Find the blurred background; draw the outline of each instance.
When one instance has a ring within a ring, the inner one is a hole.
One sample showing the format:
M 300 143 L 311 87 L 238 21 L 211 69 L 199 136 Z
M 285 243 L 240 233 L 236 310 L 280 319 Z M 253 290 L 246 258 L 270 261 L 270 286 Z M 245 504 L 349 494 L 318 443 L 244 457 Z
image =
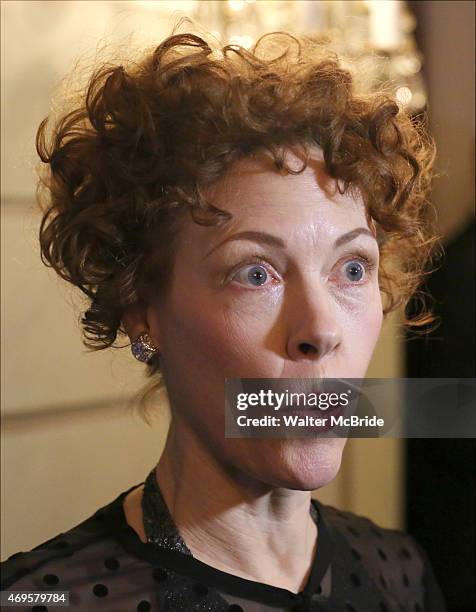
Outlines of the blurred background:
M 222 42 L 250 46 L 263 32 L 283 30 L 326 40 L 354 62 L 361 86 L 370 90 L 389 82 L 396 96 L 412 115 L 423 117 L 425 110 L 439 150 L 433 197 L 446 254 L 440 268 L 423 287 L 434 296 L 442 325 L 424 339 L 406 335 L 400 326 L 401 313 L 395 313 L 386 322 L 367 376 L 372 377 L 474 377 L 474 151 L 475 139 L 474 120 L 475 84 L 474 3 L 469 1 L 254 1 L 70 1 L 2 2 L 1 102 L 2 332 L 2 489 L 1 494 L 2 560 L 20 550 L 27 550 L 80 522 L 128 487 L 142 482 L 161 454 L 169 419 L 166 405 L 160 406 L 151 427 L 144 423 L 127 402 L 145 382 L 142 366 L 131 357 L 127 348 L 90 354 L 81 343 L 79 320 L 83 306 L 80 296 L 41 264 L 37 239 L 39 216 L 35 201 L 35 132 L 41 120 L 50 112 L 52 96 L 65 82 L 79 57 L 93 57 L 104 45 L 129 44 L 134 48 L 157 44 L 169 34 L 180 16 L 188 16 Z M 451 611 L 474 610 L 474 508 L 475 470 L 474 439 L 349 439 L 338 478 L 315 494 L 321 501 L 368 516 L 382 526 L 409 530 L 426 548 Z

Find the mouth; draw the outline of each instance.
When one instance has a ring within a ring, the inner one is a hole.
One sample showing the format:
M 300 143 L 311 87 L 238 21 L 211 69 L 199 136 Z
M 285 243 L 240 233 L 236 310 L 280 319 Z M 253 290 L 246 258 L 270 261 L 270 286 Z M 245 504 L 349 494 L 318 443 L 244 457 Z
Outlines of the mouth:
M 316 418 L 325 418 L 331 415 L 334 416 L 344 413 L 344 407 L 339 405 L 335 406 L 330 406 L 326 408 L 321 408 L 317 406 L 300 407 L 295 409 L 291 407 L 289 410 L 290 413 L 295 414 L 300 416 L 302 415 L 306 416 L 307 415 L 312 416 Z
M 304 428 L 306 430 L 318 433 L 322 433 L 332 430 L 339 425 L 334 420 L 344 415 L 345 409 L 341 406 L 334 407 L 331 407 L 326 410 L 319 409 L 318 407 L 305 409 L 293 410 L 289 413 L 291 414 L 301 419 L 301 418 L 307 421 Z
M 334 420 L 345 414 L 346 407 L 335 401 L 329 401 L 332 394 L 336 400 L 339 394 L 339 388 L 333 387 L 324 380 L 318 384 L 314 384 L 305 394 L 306 400 L 305 406 L 289 406 L 289 412 L 294 415 L 300 418 L 308 418 L 309 422 L 308 428 L 318 432 L 325 432 L 333 429 L 336 425 Z

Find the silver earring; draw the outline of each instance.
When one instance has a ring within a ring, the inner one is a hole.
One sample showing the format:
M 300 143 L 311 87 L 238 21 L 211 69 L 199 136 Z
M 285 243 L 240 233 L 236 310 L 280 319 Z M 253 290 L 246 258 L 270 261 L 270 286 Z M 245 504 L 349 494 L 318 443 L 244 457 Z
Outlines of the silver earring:
M 142 332 L 131 344 L 131 351 L 134 357 L 138 360 L 142 362 L 148 363 L 152 358 L 158 351 L 158 347 L 155 346 L 152 340 L 147 332 Z

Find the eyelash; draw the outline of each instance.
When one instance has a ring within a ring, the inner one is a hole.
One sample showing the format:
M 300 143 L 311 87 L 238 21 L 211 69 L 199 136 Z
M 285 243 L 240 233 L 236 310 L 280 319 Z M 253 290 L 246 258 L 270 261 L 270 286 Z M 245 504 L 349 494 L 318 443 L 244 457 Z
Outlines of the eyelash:
M 254 256 L 248 260 L 241 262 L 232 268 L 232 269 L 225 279 L 225 283 L 233 280 L 233 276 L 243 268 L 247 266 L 255 264 L 262 265 L 266 268 L 267 272 L 270 273 L 269 267 L 274 268 L 267 260 L 260 256 Z M 358 261 L 363 264 L 365 271 L 364 279 L 373 272 L 376 266 L 375 262 L 370 259 L 364 252 L 357 251 L 347 258 L 346 262 L 354 261 Z M 359 286 L 365 283 L 349 282 L 343 284 L 353 286 Z M 275 275 L 271 273 L 270 275 L 274 277 Z M 261 287 L 256 286 L 256 290 Z

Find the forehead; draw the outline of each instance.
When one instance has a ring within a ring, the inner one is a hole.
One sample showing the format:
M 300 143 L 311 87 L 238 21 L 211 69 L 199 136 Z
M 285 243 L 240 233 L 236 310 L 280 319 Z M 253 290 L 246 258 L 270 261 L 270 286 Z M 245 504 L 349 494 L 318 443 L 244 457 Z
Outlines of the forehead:
M 357 226 L 367 226 L 365 207 L 361 198 L 355 198 L 350 193 L 342 194 L 338 191 L 336 181 L 327 174 L 321 150 L 316 147 L 311 149 L 311 154 L 306 168 L 301 174 L 291 174 L 284 170 L 278 170 L 270 154 L 262 152 L 239 160 L 232 165 L 224 176 L 204 191 L 205 197 L 214 205 L 231 213 L 233 217 L 225 226 L 199 226 L 198 234 L 208 240 L 215 235 L 225 236 L 234 232 L 237 228 L 268 231 L 289 238 L 296 235 L 303 239 L 307 237 L 333 240 L 340 234 Z M 292 170 L 302 169 L 303 157 L 296 151 L 288 148 L 285 153 L 286 162 Z

